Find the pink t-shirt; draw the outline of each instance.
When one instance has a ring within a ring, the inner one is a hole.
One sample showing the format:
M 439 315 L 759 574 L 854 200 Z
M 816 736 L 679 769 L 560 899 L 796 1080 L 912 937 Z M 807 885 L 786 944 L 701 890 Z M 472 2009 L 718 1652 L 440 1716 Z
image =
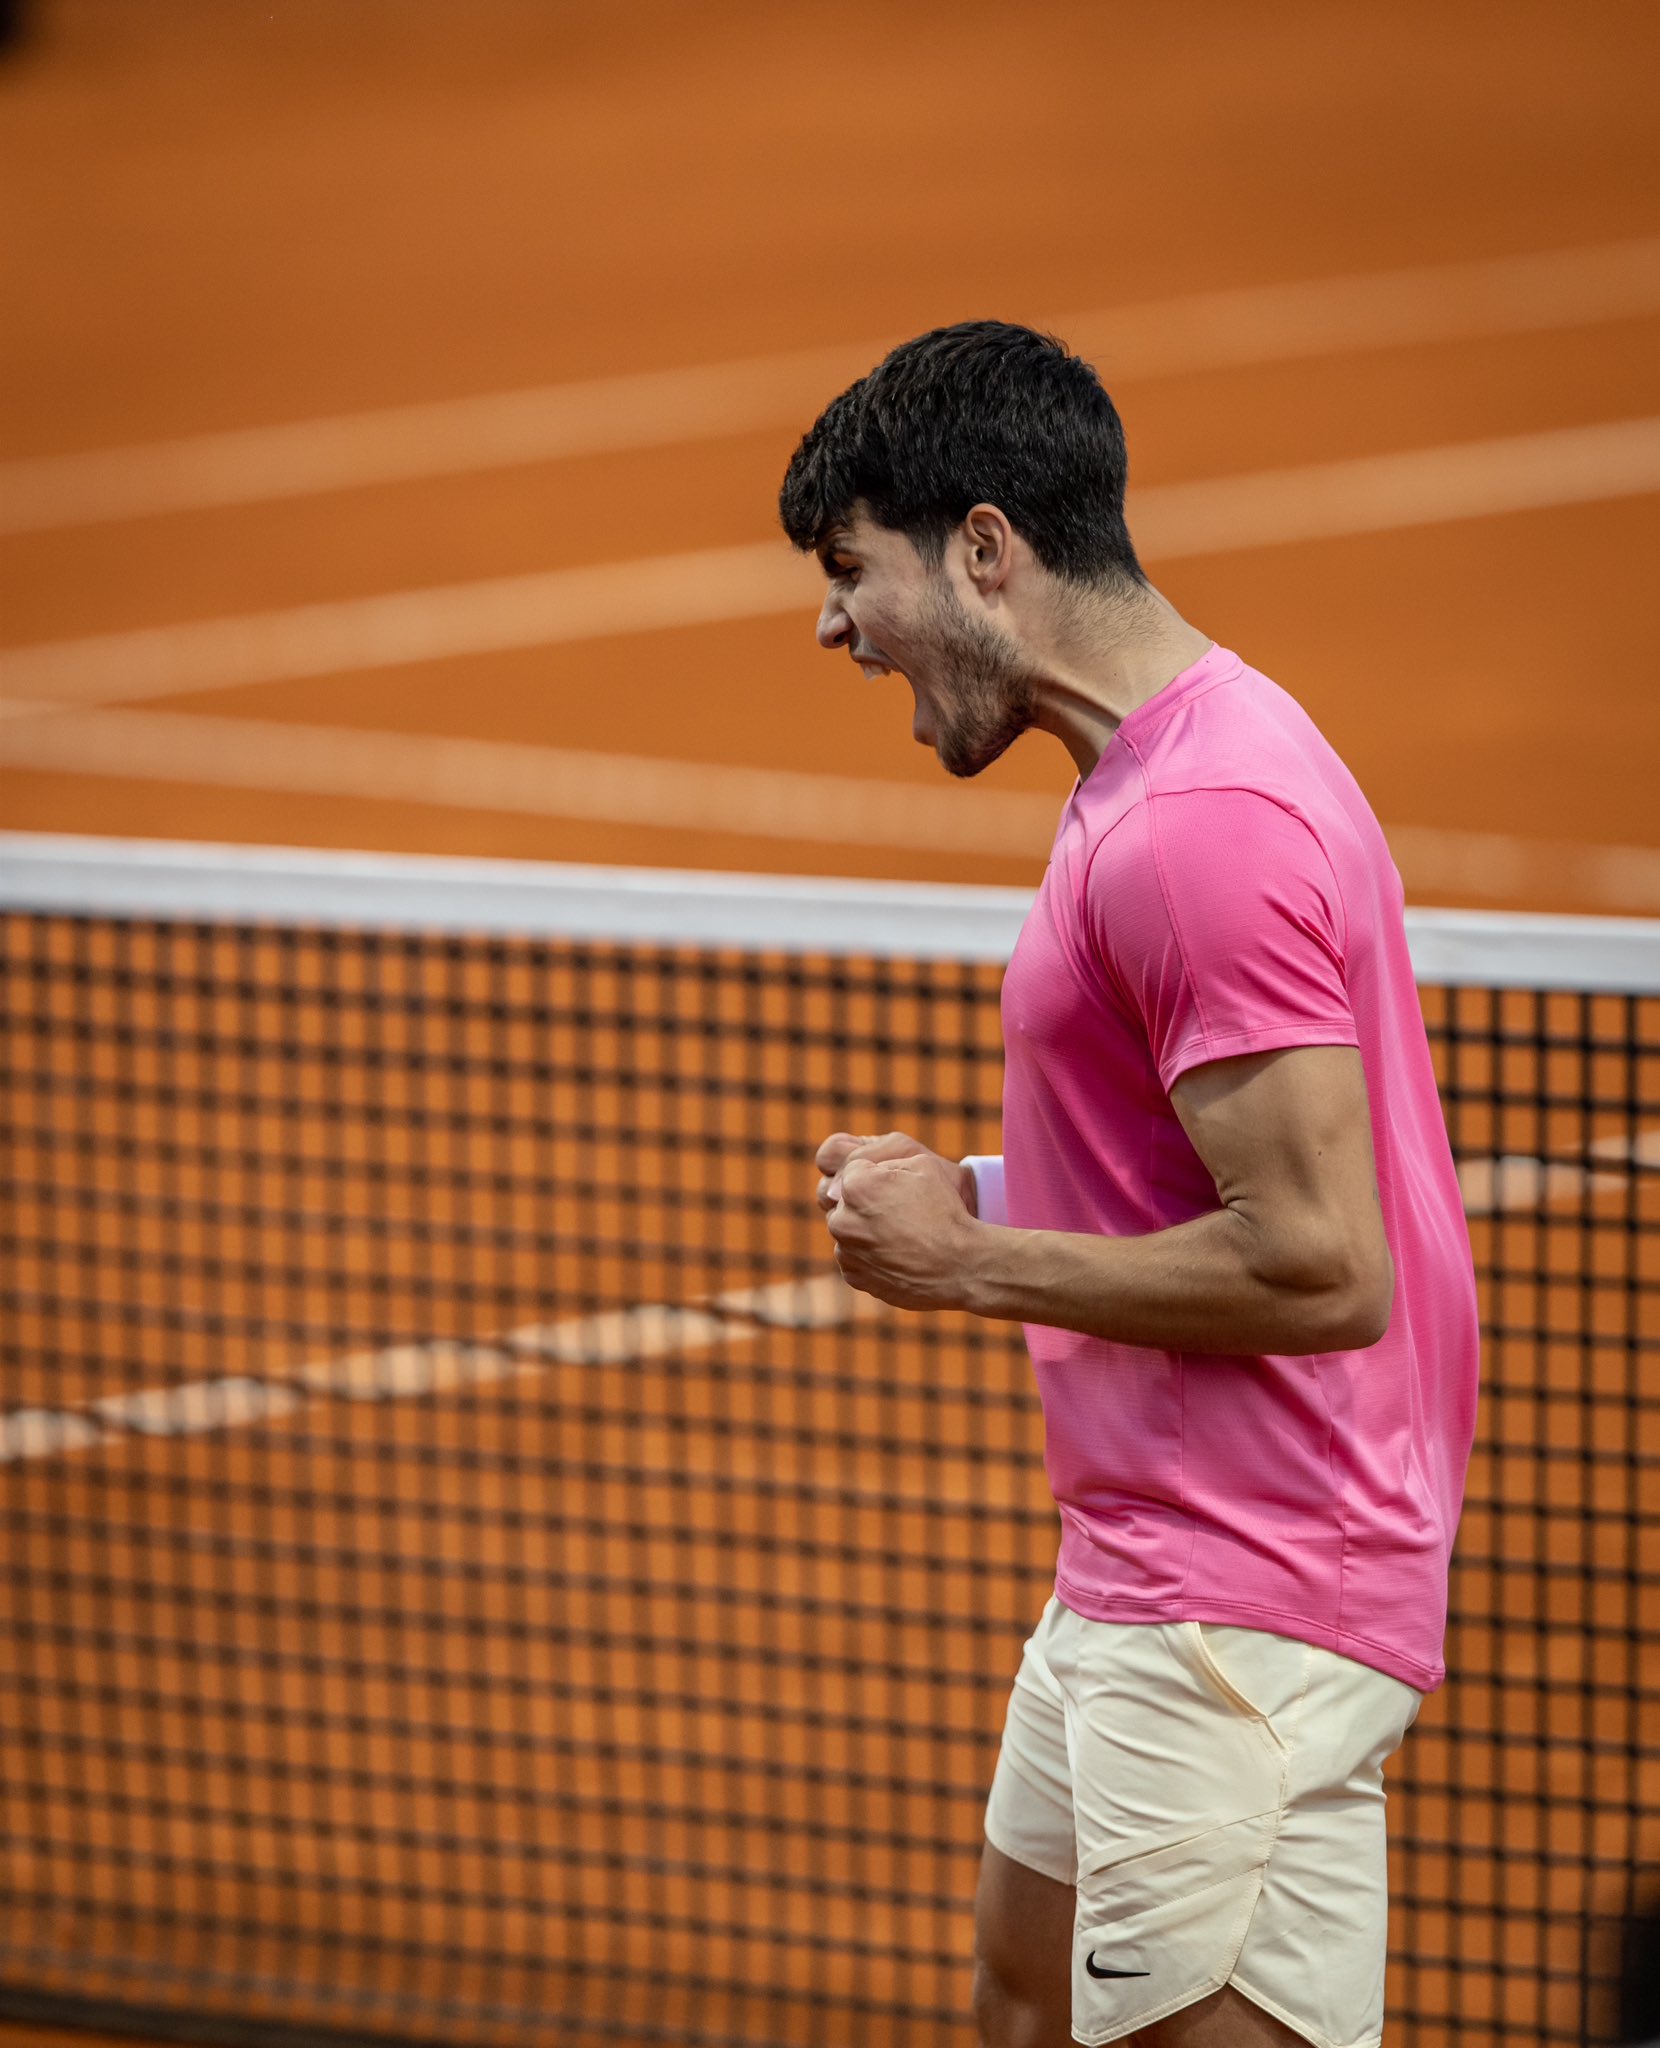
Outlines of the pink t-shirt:
M 1476 1407 L 1478 1326 L 1469 1242 L 1405 938 L 1402 887 L 1381 830 L 1354 779 L 1297 702 L 1230 652 L 1216 647 L 1126 719 L 1063 813 L 1045 879 L 1015 949 L 1003 988 L 1007 1220 L 1020 1227 L 1129 1236 L 1154 1232 L 1218 1207 L 1215 1185 L 1175 1116 L 1168 1092 L 1184 1071 L 1216 1059 L 1302 1045 L 1357 1045 L 1364 1060 L 1384 1221 L 1398 1280 L 1389 1330 L 1374 1348 L 1306 1357 L 1213 1355 L 1124 1346 L 1041 1325 L 1026 1329 L 1046 1418 L 1046 1466 L 1063 1522 L 1056 1591 L 1076 1612 L 1105 1621 L 1197 1620 L 1254 1627 L 1317 1643 L 1429 1690 L 1441 1682 L 1449 1555 L 1459 1513 Z

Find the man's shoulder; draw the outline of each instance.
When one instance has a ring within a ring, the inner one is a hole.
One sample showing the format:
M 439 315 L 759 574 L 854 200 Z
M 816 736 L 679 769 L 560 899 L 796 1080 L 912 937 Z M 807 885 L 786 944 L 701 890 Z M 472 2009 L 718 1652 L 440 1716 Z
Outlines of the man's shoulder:
M 1346 763 L 1297 699 L 1259 671 L 1243 667 L 1151 735 L 1138 736 L 1126 751 L 1125 772 L 1117 778 L 1116 801 L 1103 805 L 1093 818 L 1095 844 L 1106 859 L 1146 857 L 1177 828 L 1213 837 L 1223 850 L 1234 833 L 1295 839 L 1306 834 L 1327 850 L 1370 816 L 1370 807 Z
M 1293 787 L 1278 779 L 1251 780 L 1221 772 L 1176 777 L 1140 789 L 1131 801 L 1094 820 L 1085 819 L 1083 834 L 1089 866 L 1108 872 L 1127 866 L 1154 864 L 1172 852 L 1196 851 L 1208 859 L 1241 852 L 1258 840 L 1321 836 L 1318 824 Z
M 1162 945 L 1171 937 L 1224 955 L 1285 904 L 1300 904 L 1341 930 L 1343 893 L 1325 833 L 1285 792 L 1219 779 L 1146 792 L 1097 835 L 1083 838 L 1064 876 L 1071 905 L 1058 913 L 1089 927 L 1103 950 Z

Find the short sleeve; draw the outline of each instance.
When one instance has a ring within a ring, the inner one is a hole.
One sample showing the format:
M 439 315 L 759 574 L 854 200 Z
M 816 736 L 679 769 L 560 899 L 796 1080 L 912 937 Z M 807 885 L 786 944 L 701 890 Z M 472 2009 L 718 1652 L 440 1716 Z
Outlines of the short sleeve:
M 1359 1044 L 1346 982 L 1344 912 L 1329 859 L 1310 826 L 1272 799 L 1246 789 L 1188 791 L 1148 797 L 1102 840 L 1087 869 L 1083 912 L 1102 968 L 1119 999 L 1139 1017 L 1166 1092 L 1183 1072 L 1209 1061 L 1295 1046 Z

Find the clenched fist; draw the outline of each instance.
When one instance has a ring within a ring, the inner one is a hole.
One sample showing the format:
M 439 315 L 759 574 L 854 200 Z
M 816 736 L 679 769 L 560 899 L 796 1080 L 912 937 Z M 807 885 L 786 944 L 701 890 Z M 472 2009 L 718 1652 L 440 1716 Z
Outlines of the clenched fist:
M 976 1232 L 973 1173 L 900 1132 L 867 1139 L 837 1132 L 820 1146 L 816 1161 L 821 1174 L 817 1199 L 827 1218 L 839 1270 L 850 1285 L 896 1306 L 916 1309 L 961 1306 L 966 1268 L 972 1257 Z

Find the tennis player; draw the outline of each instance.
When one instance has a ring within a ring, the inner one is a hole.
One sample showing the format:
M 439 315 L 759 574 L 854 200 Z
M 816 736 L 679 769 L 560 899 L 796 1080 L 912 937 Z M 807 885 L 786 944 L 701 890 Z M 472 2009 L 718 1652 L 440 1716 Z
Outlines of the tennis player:
M 1347 768 L 1291 696 L 1182 619 L 1144 577 L 1124 522 L 1125 445 L 1118 415 L 1090 366 L 1035 331 L 976 321 L 909 341 L 828 407 L 799 446 L 781 492 L 782 523 L 829 577 L 817 638 L 874 678 L 902 675 L 914 696 L 913 732 L 955 776 L 975 776 L 1031 727 L 1060 739 L 1079 774 L 1004 982 L 1004 1158 L 948 1161 L 908 1134 L 830 1136 L 818 1152 L 819 1196 L 846 1280 L 902 1309 L 955 1309 L 1024 1323 L 1046 1415 L 1046 1460 L 1062 1530 L 1055 1589 L 1016 1676 L 989 1801 L 977 1914 L 975 2012 L 986 2048 L 1135 2040 L 1145 2048 L 1366 2047 L 1381 2040 L 1386 1900 L 1382 1767 L 1442 1674 L 1447 1578 L 1477 1400 L 1477 1316 L 1470 1250 L 1404 935 L 1401 884 L 1375 817 Z

